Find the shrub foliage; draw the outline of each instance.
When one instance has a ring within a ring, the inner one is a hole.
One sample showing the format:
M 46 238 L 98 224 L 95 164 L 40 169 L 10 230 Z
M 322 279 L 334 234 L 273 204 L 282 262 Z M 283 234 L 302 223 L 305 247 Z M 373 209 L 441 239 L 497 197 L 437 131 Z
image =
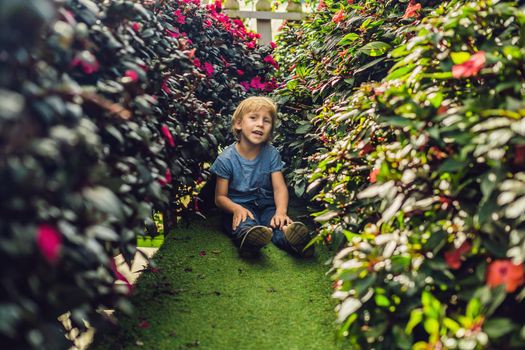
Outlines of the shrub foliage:
M 291 26 L 286 35 L 311 32 L 310 47 L 352 38 L 347 58 L 339 72 L 326 72 L 326 67 L 343 61 L 334 55 L 320 68 L 304 57 L 316 50 L 309 48 L 300 55 L 308 61 L 302 69 L 308 72 L 303 79 L 279 90 L 278 94 L 294 102 L 313 97 L 320 110 L 311 112 L 309 136 L 320 147 L 319 152 L 311 155 L 310 189 L 327 208 L 315 215 L 322 225 L 319 240 L 330 241 L 343 249 L 333 258 L 334 297 L 341 301 L 337 309 L 340 332 L 359 348 L 446 349 L 523 348 L 525 340 L 523 321 L 524 249 L 523 146 L 524 54 L 523 35 L 525 12 L 514 1 L 450 1 L 430 9 L 430 2 L 356 1 L 343 8 L 325 0 L 326 7 L 303 29 Z M 353 30 L 345 31 L 339 27 L 350 28 L 360 15 L 374 17 L 370 10 L 389 8 L 367 32 L 374 45 Z M 383 57 L 367 75 L 351 64 L 362 59 L 363 47 L 384 50 L 368 63 Z M 314 80 L 320 87 L 332 80 L 323 93 L 305 92 Z M 397 34 L 387 43 L 384 33 L 390 31 Z M 355 78 L 341 76 L 343 70 L 351 70 Z M 310 80 L 317 68 L 323 75 Z M 303 46 L 290 42 L 291 51 Z M 293 57 L 282 55 L 284 61 Z
M 88 0 L 26 0 L 0 2 L 0 195 L 0 215 L 2 275 L 0 313 L 0 342 L 9 348 L 67 348 L 57 316 L 69 311 L 74 325 L 83 330 L 85 320 L 96 323 L 99 309 L 118 308 L 129 310 L 125 297 L 133 289 L 116 269 L 113 257 L 121 252 L 129 264 L 134 254 L 136 236 L 143 233 L 145 224 L 153 234 L 152 210 L 163 210 L 173 223 L 184 207 L 180 198 L 190 194 L 197 183 L 206 179 L 204 164 L 215 158 L 218 144 L 224 144 L 229 116 L 237 102 L 248 93 L 271 90 L 275 84 L 267 77 L 273 69 L 270 48 L 258 46 L 256 34 L 247 32 L 241 21 L 232 21 L 221 13 L 220 2 L 205 6 L 194 0 L 162 2 L 146 1 L 142 4 L 132 1 L 93 2 Z M 114 285 L 118 279 L 125 281 L 123 285 Z

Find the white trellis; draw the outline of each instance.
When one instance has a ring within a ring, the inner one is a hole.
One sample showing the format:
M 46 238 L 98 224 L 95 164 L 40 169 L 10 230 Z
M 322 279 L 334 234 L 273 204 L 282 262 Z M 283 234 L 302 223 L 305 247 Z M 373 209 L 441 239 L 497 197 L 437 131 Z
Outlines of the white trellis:
M 302 5 L 289 0 L 286 10 L 288 12 L 277 12 L 271 11 L 271 4 L 269 0 L 259 0 L 256 4 L 256 11 L 239 11 L 240 7 L 237 0 L 226 0 L 223 6 L 225 13 L 234 18 L 251 18 L 256 19 L 256 30 L 261 36 L 261 42 L 264 44 L 268 44 L 272 39 L 272 29 L 271 20 L 301 20 L 307 15 L 302 12 Z

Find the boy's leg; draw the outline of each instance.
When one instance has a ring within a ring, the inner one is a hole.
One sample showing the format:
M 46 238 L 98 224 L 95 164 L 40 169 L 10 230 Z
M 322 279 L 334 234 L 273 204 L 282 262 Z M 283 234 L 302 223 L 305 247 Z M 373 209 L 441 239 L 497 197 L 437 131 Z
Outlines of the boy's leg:
M 294 222 L 285 228 L 284 232 L 278 228 L 273 228 L 273 234 L 272 241 L 275 245 L 284 250 L 303 257 L 311 257 L 314 253 L 315 249 L 313 245 L 304 250 L 304 247 L 310 242 L 310 235 L 306 226 L 299 222 Z M 269 226 L 271 219 L 275 214 L 276 210 L 274 206 L 268 206 L 262 211 L 261 220 L 262 225 Z
M 283 231 L 278 228 L 273 228 L 273 233 L 272 242 L 279 248 L 289 252 L 294 252 L 293 248 L 286 239 L 284 235 Z M 262 225 L 270 227 L 270 222 L 272 218 L 275 214 L 276 209 L 275 206 L 265 206 L 261 211 L 260 220 Z
M 223 220 L 223 225 L 226 232 L 238 247 L 242 251 L 257 251 L 270 242 L 272 235 L 272 231 L 268 228 L 260 225 L 256 215 L 253 208 L 247 205 L 246 209 L 250 210 L 255 217 L 255 220 L 248 217 L 242 222 L 239 225 L 234 231 L 232 228 L 233 215 L 224 215 Z

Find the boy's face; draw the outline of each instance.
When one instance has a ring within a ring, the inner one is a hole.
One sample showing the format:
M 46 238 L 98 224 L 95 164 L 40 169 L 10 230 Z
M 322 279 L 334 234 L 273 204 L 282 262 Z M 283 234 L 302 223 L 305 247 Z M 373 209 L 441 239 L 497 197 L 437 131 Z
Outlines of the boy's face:
M 241 141 L 247 142 L 257 146 L 268 141 L 270 137 L 272 128 L 272 117 L 268 110 L 263 109 L 256 111 L 250 111 L 243 115 L 242 120 L 237 121 L 235 126 L 237 130 L 241 130 Z

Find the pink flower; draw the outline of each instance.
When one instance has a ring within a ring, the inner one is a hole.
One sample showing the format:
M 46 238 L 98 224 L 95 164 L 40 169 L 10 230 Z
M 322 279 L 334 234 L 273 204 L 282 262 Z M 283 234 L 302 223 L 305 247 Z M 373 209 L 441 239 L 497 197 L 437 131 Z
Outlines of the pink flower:
M 243 70 L 239 69 L 237 69 L 237 73 L 239 76 L 243 76 L 245 73 Z
M 413 17 L 417 17 L 418 15 L 418 11 L 422 10 L 421 9 L 421 4 L 417 3 L 416 4 L 414 0 L 411 0 L 407 7 L 405 12 L 403 16 L 402 17 L 403 19 L 407 19 Z
M 332 18 L 332 22 L 336 23 L 340 23 L 344 18 L 344 9 L 340 9 Z
M 62 238 L 60 234 L 55 227 L 47 224 L 42 224 L 38 227 L 37 236 L 37 244 L 40 251 L 43 256 L 49 263 L 54 264 L 58 261 L 62 245 Z
M 269 44 L 272 49 L 275 49 L 277 46 L 278 45 L 274 42 L 272 41 L 271 40 Z
M 196 57 L 193 61 L 193 64 L 198 68 L 202 67 L 201 66 L 201 63 L 199 59 L 197 58 Z
M 137 22 L 133 22 L 132 24 L 132 28 L 135 32 L 139 32 L 141 28 L 141 24 Z
M 162 125 L 161 130 L 163 134 L 167 140 L 168 144 L 172 147 L 176 146 L 172 135 L 167 125 L 163 124 L 165 125 Z
M 491 287 L 495 287 L 504 284 L 506 288 L 507 292 L 511 293 L 515 291 L 519 286 L 523 285 L 525 278 L 524 270 L 522 264 L 515 265 L 512 261 L 508 260 L 495 260 L 488 266 L 486 284 Z
M 204 71 L 206 72 L 207 76 L 212 76 L 214 72 L 214 68 L 213 65 L 207 62 L 205 62 L 204 65 Z
M 120 272 L 118 270 L 115 263 L 114 259 L 111 259 L 110 266 L 110 268 L 114 275 L 117 280 L 123 281 L 126 285 L 128 289 L 128 293 L 131 293 L 133 289 L 133 287 L 127 278 Z
M 254 49 L 256 45 L 256 42 L 255 41 L 251 41 L 246 43 L 246 47 L 249 49 Z
M 125 78 L 126 77 L 130 78 L 132 82 L 133 82 L 137 81 L 139 77 L 137 72 L 133 70 L 126 70 L 125 74 Z
M 278 70 L 279 68 L 278 64 L 277 63 L 271 55 L 267 55 L 263 60 L 264 62 L 269 63 L 273 66 L 274 66 L 274 68 Z
M 450 267 L 452 269 L 459 269 L 461 266 L 462 260 L 462 256 L 470 251 L 472 247 L 471 243 L 467 241 L 465 241 L 459 248 L 449 251 L 445 252 L 444 254 L 444 258 L 446 262 Z
M 454 78 L 458 79 L 458 78 L 475 76 L 483 67 L 486 61 L 485 52 L 483 51 L 478 51 L 477 53 L 471 56 L 469 60 L 461 64 L 454 65 L 452 68 L 452 74 Z
M 324 2 L 324 0 L 320 0 L 320 1 L 316 9 L 317 11 L 321 11 L 327 9 L 327 6 Z
M 220 0 L 216 0 L 215 3 L 215 7 L 217 10 L 221 10 L 222 8 L 222 1 Z

